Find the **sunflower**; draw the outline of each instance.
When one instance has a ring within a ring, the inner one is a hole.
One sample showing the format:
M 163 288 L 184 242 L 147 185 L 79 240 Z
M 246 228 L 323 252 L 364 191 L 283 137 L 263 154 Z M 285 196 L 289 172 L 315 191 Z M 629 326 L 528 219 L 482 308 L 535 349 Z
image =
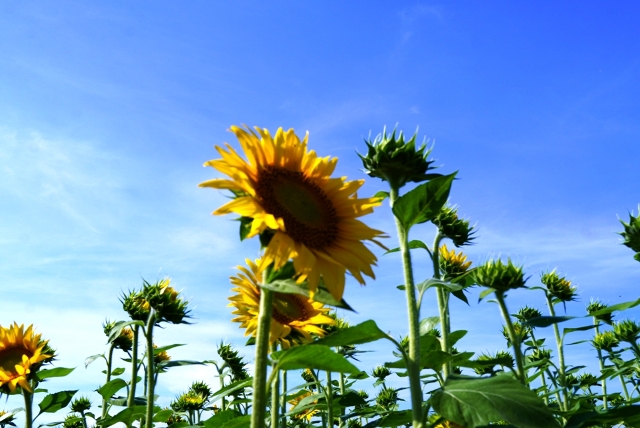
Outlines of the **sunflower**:
M 47 344 L 47 341 L 41 341 L 41 334 L 35 335 L 32 324 L 25 330 L 23 325 L 18 326 L 15 322 L 8 328 L 0 327 L 0 387 L 8 386 L 11 393 L 15 392 L 17 385 L 28 391 L 32 392 L 28 379 L 31 373 L 39 368 L 39 363 L 54 356 L 42 353 Z
M 362 284 L 366 283 L 362 274 L 374 278 L 372 267 L 377 260 L 373 253 L 364 245 L 363 241 L 372 241 L 382 246 L 375 238 L 384 236 L 383 232 L 368 227 L 357 218 L 369 213 L 381 202 L 379 198 L 358 198 L 356 192 L 363 184 L 364 180 L 346 181 L 345 177 L 331 178 L 338 158 L 318 157 L 315 152 L 307 150 L 308 133 L 301 142 L 292 129 L 285 131 L 280 127 L 273 138 L 267 129 L 255 128 L 258 133 L 232 125 L 231 130 L 237 137 L 248 160 L 243 159 L 228 143 L 225 148 L 215 146 L 222 158 L 206 162 L 204 166 L 211 166 L 230 178 L 205 181 L 199 186 L 231 190 L 235 196 L 233 200 L 214 211 L 216 215 L 235 213 L 250 221 L 249 238 L 267 231 L 274 233 L 262 257 L 262 268 L 274 262 L 274 269 L 278 269 L 292 258 L 301 281 L 307 279 L 312 293 L 316 290 L 322 278 L 326 287 L 337 300 L 342 298 L 347 270 Z
M 334 323 L 333 319 L 326 315 L 330 310 L 322 304 L 302 295 L 273 292 L 272 316 L 270 331 L 270 343 L 279 342 L 282 347 L 286 349 L 293 345 L 307 342 L 312 340 L 311 334 L 322 337 L 327 333 L 321 326 Z M 231 313 L 238 316 L 231 321 L 241 323 L 241 327 L 246 330 L 245 335 L 256 335 L 258 323 L 260 296 L 260 291 L 258 278 L 262 277 L 260 258 L 254 262 L 247 259 L 248 268 L 243 266 L 237 266 L 240 271 L 237 276 L 231 277 L 231 283 L 235 286 L 232 291 L 237 293 L 228 299 L 232 302 L 228 305 L 236 309 Z
M 314 416 L 320 411 L 312 407 L 311 407 L 306 409 L 305 409 L 300 412 L 293 415 L 294 419 L 306 419 L 309 423 Z M 288 401 L 292 406 L 289 412 L 293 412 L 305 398 L 313 396 L 313 392 L 304 390 L 301 394 Z M 312 404 L 317 404 L 317 401 L 312 401 L 311 403 L 307 403 L 307 405 Z

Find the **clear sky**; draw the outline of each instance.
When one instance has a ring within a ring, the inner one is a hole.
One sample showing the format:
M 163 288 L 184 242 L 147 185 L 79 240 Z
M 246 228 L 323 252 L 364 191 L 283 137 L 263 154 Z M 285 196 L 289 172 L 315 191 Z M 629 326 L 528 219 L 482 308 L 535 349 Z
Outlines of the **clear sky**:
M 541 271 L 557 268 L 580 288 L 580 302 L 568 305 L 568 312 L 581 312 L 592 296 L 611 304 L 637 298 L 640 270 L 629 249 L 620 245 L 618 216 L 623 218 L 640 203 L 640 7 L 637 2 L 487 2 L 255 1 L 229 2 L 59 1 L 7 2 L 0 5 L 0 273 L 4 290 L 0 324 L 33 322 L 59 353 L 59 366 L 78 366 L 73 376 L 50 383 L 50 390 L 80 388 L 86 394 L 103 382 L 98 363 L 84 370 L 84 357 L 107 351 L 100 327 L 104 319 L 125 319 L 118 298 L 122 293 L 167 275 L 191 302 L 195 326 L 169 326 L 157 336 L 159 344 L 189 343 L 171 352 L 174 358 L 211 359 L 220 340 L 243 344 L 242 331 L 230 322 L 228 277 L 245 258 L 258 256 L 257 242 L 238 243 L 236 223 L 209 214 L 224 202 L 223 194 L 196 186 L 215 174 L 201 163 L 217 156 L 212 146 L 236 139 L 226 130 L 233 124 L 310 131 L 309 145 L 321 155 L 339 156 L 338 173 L 353 179 L 365 178 L 355 151 L 365 152 L 363 139 L 393 125 L 436 142 L 433 155 L 443 172 L 460 171 L 450 198 L 478 228 L 477 244 L 466 249 L 471 259 L 479 263 L 491 256 L 509 256 L 524 266 L 536 286 Z M 401 281 L 398 254 L 381 257 L 375 280 L 363 288 L 351 280 L 344 297 L 359 313 L 347 315 L 353 323 L 374 317 L 382 328 L 397 336 L 406 333 L 404 295 L 395 288 Z M 471 306 L 453 305 L 453 327 L 471 330 L 459 348 L 493 352 L 501 343 L 499 313 L 491 303 L 476 304 L 478 290 L 471 291 Z M 163 400 L 170 400 L 199 376 L 213 384 L 209 368 L 175 368 L 160 381 Z M 386 205 L 366 220 L 372 226 L 390 232 L 389 246 L 395 246 L 392 217 Z M 508 297 L 514 311 L 524 302 L 542 309 L 542 295 L 519 290 Z M 415 253 L 418 281 L 431 274 L 424 254 Z M 392 357 L 383 352 L 363 357 L 363 370 Z M 367 196 L 385 188 L 378 179 L 368 179 L 361 194 Z M 431 241 L 434 231 L 425 227 L 411 237 Z M 436 315 L 435 298 L 431 295 L 422 315 Z

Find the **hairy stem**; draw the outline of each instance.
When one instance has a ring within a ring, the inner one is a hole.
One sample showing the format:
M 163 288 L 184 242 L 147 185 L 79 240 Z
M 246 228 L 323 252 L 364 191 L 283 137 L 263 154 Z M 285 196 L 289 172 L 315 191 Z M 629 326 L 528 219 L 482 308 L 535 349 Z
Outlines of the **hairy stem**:
M 129 408 L 134 406 L 135 393 L 137 381 L 138 363 L 138 349 L 139 329 L 139 325 L 135 324 L 133 331 L 133 335 L 132 358 L 131 357 L 132 370 L 131 379 L 127 404 Z
M 274 378 L 271 387 L 271 428 L 278 428 L 279 416 L 279 410 L 280 402 L 279 404 L 280 381 L 280 375 L 279 371 L 274 368 L 273 371 L 276 373 L 272 373 L 271 377 Z M 272 343 L 272 352 L 277 351 L 277 342 Z
M 112 364 L 113 353 L 116 345 L 112 342 L 109 349 L 107 360 L 106 379 L 106 383 L 110 382 L 111 378 Z M 108 405 L 107 398 L 103 398 L 102 403 L 102 419 L 106 419 L 108 412 Z
M 413 276 L 411 258 L 410 252 L 408 246 L 408 232 L 401 223 L 399 219 L 395 217 L 403 265 L 408 314 L 409 334 L 409 351 L 408 358 L 406 362 L 410 386 L 413 427 L 418 428 L 422 426 L 422 405 L 423 397 L 420 378 L 420 361 L 419 310 L 417 304 L 415 286 Z M 390 183 L 390 204 L 392 208 L 399 195 L 398 194 L 399 187 L 393 183 Z
M 32 409 L 33 395 L 29 392 L 22 388 L 25 406 L 25 428 L 32 428 L 33 424 L 33 416 Z
M 265 425 L 265 420 L 267 400 L 266 382 L 267 380 L 267 365 L 269 345 L 272 308 L 273 292 L 265 288 L 260 288 L 260 302 L 256 342 L 255 367 L 253 382 L 252 413 L 251 416 L 251 428 L 263 428 Z M 266 272 L 263 277 L 263 282 L 266 281 Z
M 520 381 L 526 386 L 527 384 L 524 368 L 523 356 L 521 350 L 521 346 L 519 338 L 516 334 L 513 325 L 511 318 L 508 312 L 504 298 L 504 292 L 500 291 L 496 291 L 496 299 L 499 305 L 510 339 L 514 353 L 514 358 L 516 362 L 517 371 L 517 375 Z
M 559 364 L 558 368 L 560 379 L 562 385 L 562 394 L 563 400 L 560 404 L 562 410 L 568 410 L 568 392 L 566 387 L 565 372 L 565 364 L 562 338 L 560 334 L 558 324 L 554 323 L 553 325 L 556 341 L 558 353 L 558 360 Z M 546 295 L 547 303 L 551 317 L 556 316 L 551 296 L 547 292 Z
M 146 428 L 153 428 L 154 391 L 155 386 L 154 381 L 154 370 L 155 366 L 153 340 L 153 330 L 156 320 L 156 313 L 155 309 L 151 308 L 147 322 L 145 334 L 147 350 L 147 393 L 146 416 Z

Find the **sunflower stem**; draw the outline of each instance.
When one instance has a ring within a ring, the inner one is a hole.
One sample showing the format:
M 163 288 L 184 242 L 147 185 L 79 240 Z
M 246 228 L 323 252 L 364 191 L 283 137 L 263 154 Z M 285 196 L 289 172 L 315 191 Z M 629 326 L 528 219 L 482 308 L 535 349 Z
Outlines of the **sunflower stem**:
M 130 383 L 129 394 L 127 402 L 127 407 L 130 408 L 134 406 L 135 393 L 137 381 L 138 361 L 138 349 L 139 329 L 139 325 L 135 324 L 133 331 L 133 337 L 132 356 L 131 360 L 132 368 L 131 381 Z
M 251 416 L 251 428 L 263 428 L 265 425 L 265 419 L 267 400 L 266 386 L 267 376 L 267 364 L 270 334 L 273 292 L 265 288 L 260 288 L 260 302 L 257 331 L 256 344 L 255 369 L 253 381 L 252 413 Z M 266 270 L 263 276 L 263 283 L 266 283 Z
M 418 428 L 422 426 L 422 405 L 423 397 L 420 378 L 420 361 L 419 310 L 417 304 L 415 286 L 413 276 L 411 258 L 410 252 L 408 246 L 408 232 L 401 223 L 398 218 L 394 216 L 395 218 L 403 265 L 408 314 L 409 334 L 409 354 L 406 363 L 410 386 L 413 427 Z M 396 183 L 390 182 L 390 206 L 393 207 L 398 197 L 399 186 Z
M 24 396 L 25 410 L 25 428 L 32 428 L 33 422 L 32 404 L 33 400 L 33 394 L 27 391 L 26 389 L 22 388 L 23 398 Z
M 517 375 L 520 381 L 523 385 L 528 386 L 524 370 L 523 357 L 521 350 L 521 346 L 519 338 L 516 333 L 504 299 L 504 292 L 497 290 L 495 293 L 497 301 L 499 305 L 510 339 L 514 353 L 514 357 L 516 362 L 517 371 Z
M 281 428 L 286 428 L 287 424 L 286 419 L 286 406 L 287 400 L 286 402 L 287 390 L 287 371 L 282 369 L 282 394 L 280 398 L 281 411 L 282 417 Z
M 110 382 L 111 378 L 111 373 L 113 353 L 115 348 L 115 343 L 112 342 L 110 345 L 107 361 L 106 383 Z M 108 413 L 107 408 L 108 403 L 106 398 L 103 398 L 102 403 L 102 419 L 106 418 Z
M 568 410 L 568 405 L 567 400 L 568 392 L 566 387 L 565 372 L 565 365 L 563 347 L 563 341 L 559 331 L 558 323 L 554 323 L 553 325 L 556 342 L 558 353 L 558 359 L 559 365 L 558 370 L 561 383 L 563 401 L 558 404 L 561 404 L 561 409 L 565 411 Z M 554 307 L 550 293 L 545 293 L 548 307 L 551 316 L 554 317 L 556 316 Z
M 153 330 L 156 320 L 156 312 L 153 306 L 150 310 L 149 316 L 147 322 L 145 336 L 146 337 L 147 355 L 147 389 L 146 428 L 153 428 L 154 391 L 154 364 Z
M 449 353 L 450 349 L 448 336 L 450 332 L 448 300 L 447 291 L 440 287 L 436 287 L 441 330 L 441 348 L 444 353 Z M 439 246 L 442 236 L 438 230 L 434 239 L 432 254 L 433 272 L 434 279 L 441 280 L 439 262 Z M 445 380 L 448 378 L 451 371 L 451 365 L 449 360 L 442 365 L 443 375 Z
M 344 373 L 340 372 L 342 373 L 339 373 L 339 380 L 340 396 L 344 398 L 345 392 L 345 382 Z M 343 428 L 345 425 L 345 421 L 344 423 L 343 417 L 345 414 L 345 407 L 341 406 L 340 414 L 341 418 L 339 420 L 339 428 Z
M 603 377 L 601 381 L 602 394 L 603 400 L 603 410 L 607 410 L 608 406 L 607 388 L 606 377 Z M 604 359 L 601 349 L 596 348 L 597 353 L 599 362 L 599 366 L 602 374 L 604 373 L 605 367 Z M 596 335 L 600 334 L 599 326 L 600 322 L 596 317 L 593 317 L 593 321 L 595 328 Z
M 333 428 L 333 389 L 332 385 L 331 372 L 327 370 L 326 375 L 327 386 L 325 392 L 327 403 L 327 412 L 328 426 Z
M 271 388 L 271 428 L 278 428 L 279 416 L 279 407 L 280 405 L 279 400 L 280 378 L 280 372 L 274 368 L 273 370 L 272 377 L 275 374 Z M 277 351 L 278 345 L 275 341 L 271 346 L 271 351 L 273 352 Z

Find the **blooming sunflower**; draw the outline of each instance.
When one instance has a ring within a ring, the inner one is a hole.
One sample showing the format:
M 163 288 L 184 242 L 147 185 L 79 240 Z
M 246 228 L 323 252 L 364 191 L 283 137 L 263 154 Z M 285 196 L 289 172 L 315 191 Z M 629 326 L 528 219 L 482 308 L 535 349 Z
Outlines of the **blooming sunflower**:
M 356 191 L 364 184 L 363 180 L 347 181 L 345 177 L 331 178 L 338 158 L 318 157 L 315 152 L 307 150 L 308 133 L 301 142 L 292 129 L 285 131 L 280 127 L 273 138 L 267 129 L 255 128 L 258 133 L 232 125 L 231 130 L 237 137 L 248 160 L 243 159 L 228 143 L 225 148 L 215 146 L 222 158 L 208 161 L 204 166 L 211 166 L 230 178 L 204 181 L 200 186 L 231 190 L 236 198 L 214 211 L 216 215 L 234 213 L 251 220 L 248 238 L 268 230 L 274 233 L 263 255 L 262 266 L 274 263 L 274 269 L 278 269 L 292 258 L 301 281 L 308 279 L 310 292 L 315 292 L 322 276 L 326 287 L 337 300 L 342 298 L 347 270 L 363 285 L 363 274 L 374 278 L 372 267 L 377 259 L 362 241 L 377 242 L 376 238 L 384 236 L 383 232 L 368 227 L 357 218 L 369 213 L 380 203 L 380 198 L 357 198 Z
M 312 391 L 305 391 L 299 395 L 288 401 L 292 406 L 290 412 L 294 412 L 303 400 L 314 395 Z M 316 415 L 320 411 L 312 407 L 305 409 L 300 412 L 293 415 L 294 419 L 306 419 L 309 423 L 315 414 Z M 317 400 L 315 400 L 310 403 L 306 403 L 306 405 L 312 404 L 317 404 Z
M 47 341 L 41 341 L 41 334 L 35 335 L 33 329 L 33 325 L 31 325 L 25 330 L 23 325 L 18 326 L 15 322 L 8 328 L 0 327 L 0 387 L 8 386 L 10 392 L 14 393 L 18 385 L 29 392 L 33 392 L 28 381 L 29 376 L 36 365 L 54 356 L 42 353 L 47 344 Z
M 286 349 L 293 345 L 310 341 L 312 340 L 311 334 L 322 337 L 326 334 L 322 326 L 334 323 L 333 319 L 326 315 L 330 310 L 322 304 L 302 295 L 273 292 L 272 315 L 270 333 L 270 343 L 279 342 L 282 347 Z M 248 268 L 243 266 L 237 266 L 240 271 L 237 276 L 231 277 L 231 283 L 235 286 L 232 290 L 235 294 L 228 299 L 232 302 L 228 305 L 236 309 L 231 313 L 238 316 L 231 321 L 241 323 L 241 327 L 246 329 L 245 335 L 256 335 L 258 323 L 260 296 L 260 291 L 258 278 L 262 277 L 260 258 L 254 262 L 247 259 Z

